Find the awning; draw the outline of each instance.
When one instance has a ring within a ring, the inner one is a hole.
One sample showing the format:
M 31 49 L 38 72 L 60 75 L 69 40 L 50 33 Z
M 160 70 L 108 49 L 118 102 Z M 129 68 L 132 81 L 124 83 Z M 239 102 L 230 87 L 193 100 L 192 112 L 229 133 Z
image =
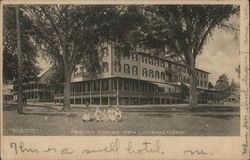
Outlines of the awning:
M 160 83 L 152 82 L 151 83 L 156 85 L 160 87 L 171 87 L 172 85 Z
M 197 86 L 198 89 L 206 90 L 210 90 L 208 88 L 204 88 L 200 87 Z M 190 86 L 190 85 L 186 83 L 183 83 L 181 84 L 189 88 Z

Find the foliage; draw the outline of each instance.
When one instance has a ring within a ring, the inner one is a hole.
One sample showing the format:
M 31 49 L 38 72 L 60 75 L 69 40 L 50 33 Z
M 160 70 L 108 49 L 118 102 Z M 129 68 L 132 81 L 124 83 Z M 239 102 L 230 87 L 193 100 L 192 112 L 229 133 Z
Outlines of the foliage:
M 238 93 L 240 86 L 240 85 L 233 80 L 235 79 L 232 79 L 229 86 L 230 93 L 231 95 L 235 95 L 239 96 L 239 91 Z
M 224 74 L 222 74 L 216 82 L 215 87 L 216 89 L 222 91 L 228 89 L 229 85 L 228 79 L 226 75 Z
M 170 55 L 181 58 L 185 64 L 190 64 L 190 60 L 189 56 L 187 52 L 190 51 L 195 59 L 198 54 L 201 54 L 204 46 L 209 39 L 212 35 L 214 29 L 218 27 L 225 29 L 227 25 L 226 23 L 232 15 L 239 13 L 239 6 L 229 5 L 161 5 L 159 6 L 148 6 L 145 10 L 145 14 L 148 18 L 148 25 L 144 26 L 141 31 L 144 33 L 145 37 L 144 41 L 145 47 L 154 48 L 160 48 L 163 52 L 164 50 L 166 55 Z
M 233 15 L 239 13 L 239 6 L 229 5 L 158 5 L 153 6 L 146 6 L 144 9 L 144 15 L 148 18 L 148 23 L 142 27 L 140 31 L 143 39 L 142 44 L 146 47 L 150 49 L 155 49 L 157 55 L 160 51 L 165 54 L 162 54 L 170 57 L 176 57 L 181 60 L 181 63 L 185 64 L 190 77 L 190 85 L 189 96 L 190 94 L 189 105 L 191 107 L 195 107 L 197 104 L 197 77 L 195 71 L 196 57 L 202 53 L 203 48 L 213 33 L 214 29 L 219 28 L 225 29 L 226 25 L 225 24 L 229 19 Z
M 134 21 L 134 17 L 136 10 L 135 8 L 119 6 L 79 5 L 32 5 L 26 6 L 25 11 L 29 16 L 33 23 L 34 32 L 33 39 L 46 56 L 50 57 L 51 61 L 62 72 L 57 72 L 61 75 L 54 77 L 60 77 L 58 80 L 64 82 L 64 109 L 69 108 L 70 86 L 71 76 L 77 64 L 82 64 L 87 70 L 89 74 L 93 78 L 100 70 L 100 65 L 98 57 L 100 53 L 98 51 L 101 44 L 106 43 L 112 43 L 122 51 L 128 52 L 131 47 L 130 38 L 131 32 L 136 26 L 136 21 Z
M 5 4 L 4 8 L 3 39 L 3 76 L 4 82 L 11 82 L 16 79 L 18 75 L 17 70 L 18 69 L 17 64 L 17 48 L 16 29 L 15 12 L 15 8 L 12 6 L 6 6 Z M 21 39 L 21 46 L 23 54 L 23 81 L 27 81 L 32 78 L 36 77 L 40 71 L 40 68 L 36 66 L 37 62 L 37 51 L 34 45 L 30 39 L 30 37 L 32 34 L 32 24 L 28 17 L 24 15 L 22 11 L 20 11 L 20 15 Z
M 217 91 L 221 91 L 222 93 L 222 98 L 226 98 L 226 97 L 230 96 L 230 88 L 228 79 L 226 75 L 224 74 L 222 74 L 216 82 L 215 87 L 215 88 Z
M 208 88 L 210 89 L 214 88 L 213 84 L 210 82 L 208 84 Z

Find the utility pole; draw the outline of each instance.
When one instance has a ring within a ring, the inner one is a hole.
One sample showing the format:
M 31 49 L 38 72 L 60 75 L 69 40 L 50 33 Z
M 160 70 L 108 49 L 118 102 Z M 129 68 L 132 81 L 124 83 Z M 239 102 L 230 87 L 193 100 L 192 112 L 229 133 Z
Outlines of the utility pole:
M 17 110 L 19 114 L 23 113 L 23 108 L 22 103 L 23 97 L 22 80 L 22 59 L 23 55 L 22 57 L 21 44 L 21 37 L 20 24 L 19 7 L 20 6 L 16 5 L 16 25 L 17 41 L 17 47 L 18 63 L 18 97 Z

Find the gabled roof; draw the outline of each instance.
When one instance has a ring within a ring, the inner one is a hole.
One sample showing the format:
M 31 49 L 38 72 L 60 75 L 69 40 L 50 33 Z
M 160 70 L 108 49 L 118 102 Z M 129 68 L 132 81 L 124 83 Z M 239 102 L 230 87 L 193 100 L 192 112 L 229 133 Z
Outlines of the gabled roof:
M 37 77 L 40 78 L 41 77 L 50 70 L 52 69 L 52 66 L 42 71 Z

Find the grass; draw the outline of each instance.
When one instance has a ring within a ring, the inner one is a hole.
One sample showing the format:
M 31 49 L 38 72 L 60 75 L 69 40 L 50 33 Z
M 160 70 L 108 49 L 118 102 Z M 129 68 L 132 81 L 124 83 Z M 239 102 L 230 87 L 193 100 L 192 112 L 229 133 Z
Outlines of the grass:
M 142 107 L 138 108 L 134 107 L 130 108 L 126 107 L 120 108 L 123 112 L 123 122 L 83 122 L 81 119 L 83 113 L 81 108 L 73 108 L 71 112 L 76 114 L 67 113 L 63 114 L 46 114 L 49 113 L 59 113 L 56 109 L 49 107 L 33 106 L 25 106 L 25 113 L 30 113 L 29 115 L 21 114 L 17 114 L 15 105 L 13 106 L 5 106 L 3 114 L 3 131 L 4 135 L 35 135 L 44 136 L 48 135 L 53 136 L 77 136 L 81 135 L 88 136 L 109 136 L 113 135 L 130 136 L 134 135 L 137 136 L 150 136 L 154 135 L 165 136 L 240 136 L 240 124 L 239 107 L 211 107 L 207 106 L 199 107 L 192 111 L 188 111 L 184 108 L 178 107 L 150 107 L 144 108 Z M 22 131 L 22 129 L 32 129 L 32 131 Z M 35 114 L 33 113 L 45 113 L 43 114 Z

